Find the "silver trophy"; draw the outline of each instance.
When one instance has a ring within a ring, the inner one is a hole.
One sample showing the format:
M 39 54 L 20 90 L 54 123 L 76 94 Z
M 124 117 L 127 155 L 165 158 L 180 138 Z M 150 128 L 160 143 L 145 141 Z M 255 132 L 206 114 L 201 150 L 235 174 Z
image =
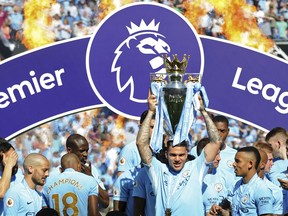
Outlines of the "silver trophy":
M 186 69 L 190 56 L 185 54 L 184 55 L 182 61 L 179 61 L 177 53 L 175 54 L 172 61 L 170 61 L 168 55 L 163 55 L 164 65 L 166 69 L 166 73 L 157 73 L 151 74 L 151 87 L 152 93 L 158 95 L 158 100 L 164 99 L 164 104 L 158 106 L 159 109 L 158 112 L 165 112 L 160 116 L 164 118 L 164 122 L 163 126 L 165 130 L 165 134 L 167 134 L 170 136 L 174 136 L 177 130 L 178 125 L 183 111 L 183 108 L 187 102 L 186 98 L 187 92 L 187 83 L 191 81 L 193 86 L 198 83 L 200 86 L 200 73 L 186 73 Z M 190 127 L 192 124 L 187 124 L 183 127 Z M 184 112 L 190 112 L 188 109 Z M 190 130 L 186 128 L 186 130 Z M 161 121 L 162 119 L 158 120 Z

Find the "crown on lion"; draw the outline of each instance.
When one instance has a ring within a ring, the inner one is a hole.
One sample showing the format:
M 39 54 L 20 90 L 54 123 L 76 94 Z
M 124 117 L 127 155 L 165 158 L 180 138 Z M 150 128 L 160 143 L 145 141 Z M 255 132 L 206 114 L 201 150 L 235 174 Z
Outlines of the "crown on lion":
M 166 54 L 167 55 L 162 55 L 162 56 L 166 70 L 168 73 L 172 73 L 176 72 L 181 73 L 185 73 L 186 67 L 187 69 L 188 62 L 190 58 L 190 55 L 185 54 L 184 53 L 183 58 L 181 62 L 178 58 L 178 54 L 174 54 L 173 56 L 174 58 L 171 62 L 168 58 L 168 55 Z
M 147 25 L 143 19 L 142 19 L 139 26 L 133 23 L 134 22 L 129 23 L 131 24 L 131 27 L 126 26 L 127 29 L 130 35 L 134 34 L 138 32 L 149 31 L 153 31 L 158 32 L 160 22 L 159 21 L 156 25 L 154 19 L 148 24 Z

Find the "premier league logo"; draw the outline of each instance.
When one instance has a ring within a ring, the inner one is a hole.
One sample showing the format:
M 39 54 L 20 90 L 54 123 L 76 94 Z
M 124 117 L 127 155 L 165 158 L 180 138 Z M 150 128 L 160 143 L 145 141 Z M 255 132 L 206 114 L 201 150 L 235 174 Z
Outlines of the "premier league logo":
M 148 90 L 150 86 L 150 73 L 163 72 L 164 68 L 162 55 L 176 53 L 180 55 L 187 54 L 191 55 L 188 71 L 192 73 L 203 73 L 203 52 L 201 43 L 196 32 L 193 27 L 187 19 L 175 10 L 162 4 L 152 3 L 134 3 L 118 9 L 100 23 L 98 28 L 90 40 L 87 51 L 86 60 L 87 73 L 91 87 L 99 99 L 112 110 L 129 118 L 137 119 L 140 115 L 139 110 L 146 110 Z

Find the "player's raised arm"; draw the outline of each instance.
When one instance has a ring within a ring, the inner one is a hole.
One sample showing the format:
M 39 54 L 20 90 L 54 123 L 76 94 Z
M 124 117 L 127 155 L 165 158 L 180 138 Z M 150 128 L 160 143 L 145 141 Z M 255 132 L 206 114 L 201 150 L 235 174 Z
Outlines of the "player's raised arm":
M 205 149 L 204 149 L 206 161 L 208 162 L 212 162 L 214 160 L 220 149 L 221 143 L 219 134 L 217 129 L 214 123 L 206 110 L 201 96 L 199 94 L 198 100 L 199 98 L 200 106 L 200 111 L 205 121 L 209 138 L 210 139 L 210 143 L 206 145 Z
M 152 160 L 152 152 L 150 148 L 150 123 L 152 119 L 156 109 L 157 101 L 156 96 L 154 95 L 149 91 L 148 99 L 148 103 L 149 109 L 146 117 L 142 124 L 137 136 L 136 143 L 143 163 L 148 164 L 150 164 Z

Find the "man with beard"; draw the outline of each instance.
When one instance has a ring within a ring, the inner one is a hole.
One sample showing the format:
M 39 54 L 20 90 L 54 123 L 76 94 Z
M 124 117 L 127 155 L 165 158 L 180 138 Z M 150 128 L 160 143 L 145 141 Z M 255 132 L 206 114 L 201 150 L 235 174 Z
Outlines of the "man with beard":
M 4 206 L 3 205 L 3 200 L 4 196 L 8 189 L 16 183 L 20 183 L 23 178 L 22 170 L 18 169 L 17 159 L 18 161 L 18 156 L 14 148 L 9 142 L 2 138 L 0 138 L 0 215 L 3 215 Z
M 272 193 L 268 187 L 258 175 L 257 172 L 261 158 L 259 151 L 255 147 L 249 146 L 247 147 L 239 148 L 235 156 L 235 161 L 233 165 L 236 176 L 240 177 L 242 178 L 238 180 L 233 188 L 229 190 L 228 199 L 232 205 L 231 214 L 233 216 L 244 216 L 253 215 L 269 216 L 273 214 L 273 204 Z M 213 205 L 208 213 L 211 215 L 230 215 L 228 211 L 224 211 L 221 207 L 217 205 Z
M 45 181 L 49 174 L 49 170 L 50 166 L 49 162 L 46 157 L 41 154 L 37 153 L 30 153 L 25 159 L 23 164 L 24 172 L 24 179 L 19 183 L 9 188 L 4 197 L 4 215 L 35 215 L 42 207 L 42 194 L 35 188 L 38 186 L 43 186 L 45 183 Z
M 149 132 L 150 126 L 150 122 L 155 111 L 158 102 L 155 95 L 149 94 L 148 99 L 149 109 L 148 113 L 138 133 L 137 140 L 137 144 L 141 158 L 147 169 L 148 174 L 152 184 L 153 190 L 156 195 L 156 215 L 166 216 L 177 215 L 204 215 L 204 210 L 201 187 L 203 179 L 209 167 L 209 165 L 215 158 L 219 151 L 221 142 L 217 129 L 204 107 L 204 105 L 201 97 L 199 95 L 200 111 L 205 120 L 207 126 L 209 137 L 211 142 L 207 144 L 199 157 L 192 161 L 188 161 L 188 141 L 183 141 L 178 144 L 173 146 L 173 140 L 168 140 L 166 155 L 168 162 L 167 164 L 162 163 L 153 156 L 150 146 Z

